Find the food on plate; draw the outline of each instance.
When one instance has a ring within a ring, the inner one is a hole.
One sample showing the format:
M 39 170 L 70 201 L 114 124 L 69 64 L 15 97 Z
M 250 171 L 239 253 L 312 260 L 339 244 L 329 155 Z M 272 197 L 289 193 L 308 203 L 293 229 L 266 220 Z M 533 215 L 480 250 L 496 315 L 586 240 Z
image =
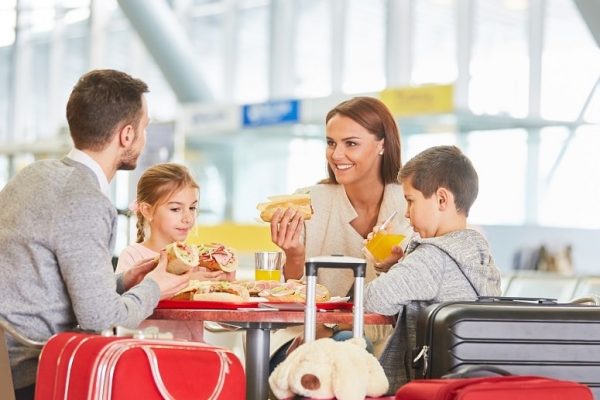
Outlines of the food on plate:
M 268 202 L 258 204 L 257 208 L 260 212 L 260 218 L 266 222 L 270 222 L 276 210 L 280 208 L 283 209 L 292 208 L 301 213 L 306 221 L 312 217 L 313 211 L 311 203 L 311 199 L 309 194 L 295 194 L 293 195 L 285 195 L 268 197 Z
M 297 280 L 289 280 L 284 284 L 271 288 L 266 289 L 260 292 L 259 296 L 264 297 L 273 302 L 306 302 L 306 285 L 304 282 Z M 316 302 L 327 302 L 331 297 L 329 290 L 324 285 L 316 284 Z
M 272 280 L 249 280 L 247 281 L 240 281 L 234 282 L 247 288 L 250 296 L 253 297 L 258 297 L 261 292 L 268 289 L 271 289 L 284 285 L 278 281 Z
M 226 281 L 206 281 L 190 280 L 188 286 L 170 299 L 175 300 L 193 300 L 214 301 L 237 302 L 241 302 L 248 301 L 250 297 L 248 291 L 244 286 L 234 283 Z
M 197 248 L 199 252 L 199 266 L 214 271 L 232 272 L 236 270 L 238 265 L 238 260 L 233 250 L 220 243 L 211 243 L 207 244 L 199 244 Z
M 198 250 L 195 246 L 187 244 L 183 242 L 175 242 L 166 246 L 165 250 L 168 258 L 167 271 L 171 273 L 180 275 L 197 266 L 199 262 L 199 254 Z

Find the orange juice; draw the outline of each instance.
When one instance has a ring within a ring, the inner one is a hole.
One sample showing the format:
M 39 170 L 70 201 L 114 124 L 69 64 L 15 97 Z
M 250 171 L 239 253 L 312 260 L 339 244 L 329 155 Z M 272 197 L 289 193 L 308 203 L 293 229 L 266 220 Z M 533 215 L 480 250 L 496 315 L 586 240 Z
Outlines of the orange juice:
M 365 255 L 370 258 L 375 260 L 377 262 L 381 262 L 390 256 L 392 252 L 392 248 L 400 243 L 406 237 L 403 235 L 390 233 L 383 231 L 378 231 L 367 243 L 364 249 Z
M 277 269 L 270 270 L 262 269 L 256 269 L 255 272 L 255 279 L 258 280 L 274 280 L 279 282 L 281 278 L 281 271 Z

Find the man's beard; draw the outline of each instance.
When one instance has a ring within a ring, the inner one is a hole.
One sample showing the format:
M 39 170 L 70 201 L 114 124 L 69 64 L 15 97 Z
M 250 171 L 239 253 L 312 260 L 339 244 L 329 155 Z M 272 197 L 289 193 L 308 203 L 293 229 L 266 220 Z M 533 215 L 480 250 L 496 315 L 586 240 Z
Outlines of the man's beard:
M 118 170 L 133 170 L 136 168 L 138 159 L 140 155 L 139 151 L 137 154 L 132 150 L 130 149 L 123 154 L 119 163 L 117 167 Z

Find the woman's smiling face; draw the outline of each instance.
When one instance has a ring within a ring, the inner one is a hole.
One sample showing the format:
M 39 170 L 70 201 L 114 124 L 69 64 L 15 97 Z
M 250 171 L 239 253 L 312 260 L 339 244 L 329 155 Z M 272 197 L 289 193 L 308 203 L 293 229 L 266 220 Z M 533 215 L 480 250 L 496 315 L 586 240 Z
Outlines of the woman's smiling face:
M 332 117 L 326 125 L 327 139 L 327 146 L 326 157 L 329 165 L 335 175 L 337 182 L 344 185 L 367 181 L 381 181 L 381 175 L 380 170 L 382 157 L 378 154 L 383 148 L 383 140 L 378 140 L 376 136 L 350 118 L 339 114 Z

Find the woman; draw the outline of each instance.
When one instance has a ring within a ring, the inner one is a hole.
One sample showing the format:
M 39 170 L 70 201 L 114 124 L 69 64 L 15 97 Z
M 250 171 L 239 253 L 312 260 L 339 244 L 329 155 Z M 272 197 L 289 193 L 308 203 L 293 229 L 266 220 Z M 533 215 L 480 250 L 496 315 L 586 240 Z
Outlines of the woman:
M 363 242 L 369 233 L 395 211 L 400 210 L 389 226 L 389 230 L 409 237 L 412 233 L 408 220 L 403 217 L 406 205 L 401 187 L 397 182 L 397 176 L 401 166 L 401 150 L 399 132 L 393 117 L 385 105 L 377 99 L 369 97 L 357 97 L 340 103 L 328 113 L 326 119 L 327 147 L 326 154 L 329 178 L 319 184 L 300 190 L 310 194 L 314 212 L 313 218 L 306 221 L 292 209 L 276 211 L 271 222 L 271 234 L 273 242 L 285 251 L 286 259 L 284 274 L 286 279 L 297 279 L 303 276 L 305 259 L 315 256 L 337 254 L 363 258 L 362 250 Z M 328 287 L 334 296 L 347 296 L 352 286 L 353 280 L 352 271 L 335 270 L 319 271 L 319 282 Z M 367 283 L 376 276 L 374 266 L 370 263 L 367 267 Z
M 406 206 L 401 186 L 397 183 L 397 176 L 401 166 L 401 150 L 399 132 L 393 117 L 385 105 L 377 99 L 369 97 L 357 97 L 340 103 L 326 115 L 327 148 L 326 153 L 329 178 L 318 184 L 299 191 L 310 194 L 314 212 L 310 220 L 304 221 L 302 216 L 291 209 L 275 211 L 271 221 L 271 240 L 285 252 L 286 258 L 284 273 L 286 279 L 297 279 L 303 277 L 305 260 L 310 257 L 335 254 L 363 258 L 362 249 L 364 240 L 376 225 L 381 225 L 395 210 L 399 210 L 387 229 L 410 238 L 412 232 L 408 220 L 404 217 Z M 318 282 L 328 287 L 334 297 L 350 295 L 354 279 L 351 270 L 319 270 Z M 373 342 L 377 354 L 391 330 L 369 326 L 366 331 L 367 335 Z M 330 336 L 349 327 L 331 326 L 317 326 L 317 337 Z M 294 337 L 289 329 L 277 334 L 273 339 L 274 349 Z M 366 282 L 375 278 L 376 272 L 374 265 L 367 263 Z M 282 347 L 274 358 L 275 365 L 285 353 L 287 347 Z

